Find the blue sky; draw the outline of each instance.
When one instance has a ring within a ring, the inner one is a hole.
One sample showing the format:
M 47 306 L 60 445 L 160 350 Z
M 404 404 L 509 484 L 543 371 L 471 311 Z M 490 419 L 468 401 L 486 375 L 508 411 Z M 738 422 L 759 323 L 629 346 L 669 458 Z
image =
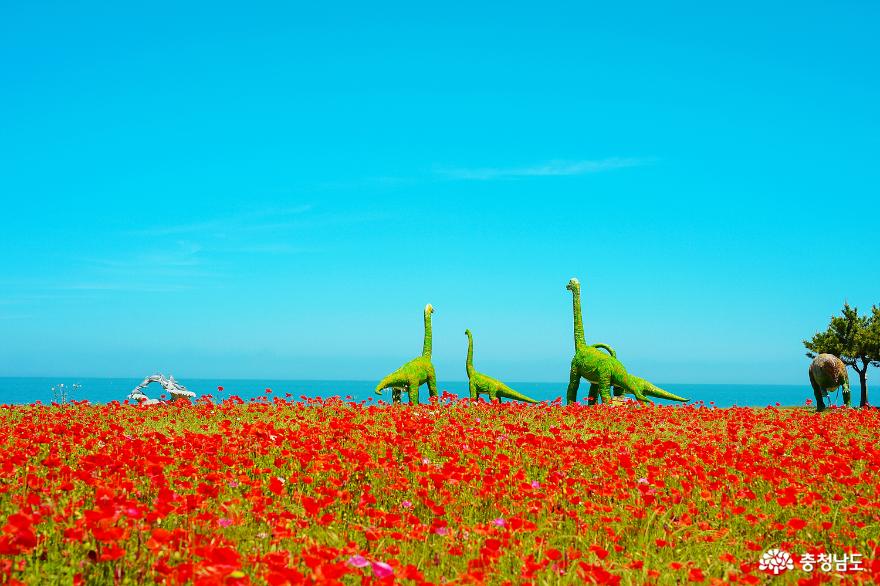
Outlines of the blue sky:
M 475 332 L 477 368 L 507 380 L 565 380 L 572 351 L 569 277 L 582 280 L 587 339 L 612 343 L 631 371 L 657 382 L 803 383 L 807 364 L 800 341 L 825 325 L 846 299 L 864 309 L 880 301 L 880 271 L 876 271 L 880 83 L 876 74 L 878 5 L 871 2 L 736 3 L 486 3 L 400 4 L 190 3 L 48 3 L 33 1 L 0 7 L 0 190 L 5 220 L 0 236 L 0 376 L 142 376 L 157 370 L 185 377 L 375 379 L 421 351 L 423 304 L 435 304 L 435 363 L 440 381 L 464 379 L 465 327 Z

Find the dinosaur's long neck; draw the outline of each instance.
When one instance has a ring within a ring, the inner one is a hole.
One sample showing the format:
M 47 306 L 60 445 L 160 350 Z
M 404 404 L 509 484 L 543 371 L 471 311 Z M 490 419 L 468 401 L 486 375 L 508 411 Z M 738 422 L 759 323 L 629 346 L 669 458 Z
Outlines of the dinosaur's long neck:
M 573 305 L 574 338 L 575 348 L 576 350 L 586 346 L 583 324 L 580 295 L 580 289 L 577 288 L 572 291 Z
M 472 335 L 469 331 L 467 334 L 468 340 L 468 348 L 466 364 L 466 368 L 469 380 L 471 378 L 474 371 L 473 362 L 473 340 Z
M 431 357 L 432 351 L 432 337 L 431 314 L 430 310 L 426 310 L 424 314 L 424 329 L 423 356 Z

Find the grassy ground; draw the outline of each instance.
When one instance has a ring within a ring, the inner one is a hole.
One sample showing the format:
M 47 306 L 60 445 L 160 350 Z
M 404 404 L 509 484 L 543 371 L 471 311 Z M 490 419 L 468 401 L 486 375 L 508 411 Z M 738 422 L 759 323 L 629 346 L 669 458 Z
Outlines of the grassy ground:
M 0 407 L 0 543 L 0 583 L 177 584 L 419 583 L 720 583 L 872 582 L 880 577 L 880 460 L 877 436 L 880 411 L 834 409 L 818 415 L 807 409 L 711 409 L 687 407 L 505 405 L 446 401 L 416 408 L 363 406 L 335 401 L 304 403 L 226 401 L 220 405 L 138 407 L 77 405 Z M 803 571 L 797 562 L 801 554 L 861 554 L 862 572 Z M 759 558 L 772 547 L 792 553 L 795 568 L 772 578 L 759 569 Z

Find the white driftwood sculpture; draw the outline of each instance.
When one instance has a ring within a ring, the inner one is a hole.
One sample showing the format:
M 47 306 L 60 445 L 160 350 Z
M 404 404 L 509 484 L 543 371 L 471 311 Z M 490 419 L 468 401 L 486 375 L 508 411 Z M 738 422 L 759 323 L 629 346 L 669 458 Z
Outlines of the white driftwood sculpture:
M 144 389 L 152 383 L 159 383 L 164 390 L 171 396 L 170 400 L 173 401 L 182 397 L 195 397 L 196 393 L 190 391 L 175 380 L 173 376 L 166 378 L 161 374 L 155 374 L 146 378 L 143 382 L 133 389 L 127 398 L 138 402 L 138 404 L 145 405 L 156 404 L 162 402 L 156 399 L 151 399 L 144 393 Z

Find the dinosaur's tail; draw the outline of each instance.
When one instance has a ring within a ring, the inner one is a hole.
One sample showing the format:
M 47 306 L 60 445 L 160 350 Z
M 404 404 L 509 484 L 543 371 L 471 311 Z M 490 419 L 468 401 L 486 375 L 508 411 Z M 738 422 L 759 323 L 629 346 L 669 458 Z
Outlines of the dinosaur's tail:
M 683 402 L 687 402 L 690 400 L 664 390 L 643 379 L 639 379 L 643 382 L 642 392 L 647 396 L 669 400 Z
M 600 343 L 595 343 L 597 344 L 592 344 L 593 347 L 599 349 L 603 349 L 607 351 L 613 358 L 616 358 L 616 353 L 614 349 L 610 346 L 608 344 Z
M 638 390 L 646 396 L 651 397 L 682 402 L 687 402 L 690 400 L 664 390 L 654 385 L 648 381 L 630 374 L 627 374 L 627 385 L 624 385 L 624 388 L 629 387 L 630 393 L 634 390 Z
M 508 387 L 505 386 L 505 388 L 501 389 L 496 393 L 498 397 L 500 397 L 529 403 L 536 404 L 540 402 L 533 399 Z
M 649 385 L 651 386 L 644 391 L 645 395 L 668 400 L 683 402 L 689 402 L 689 399 L 674 394 L 659 388 L 653 385 Z

